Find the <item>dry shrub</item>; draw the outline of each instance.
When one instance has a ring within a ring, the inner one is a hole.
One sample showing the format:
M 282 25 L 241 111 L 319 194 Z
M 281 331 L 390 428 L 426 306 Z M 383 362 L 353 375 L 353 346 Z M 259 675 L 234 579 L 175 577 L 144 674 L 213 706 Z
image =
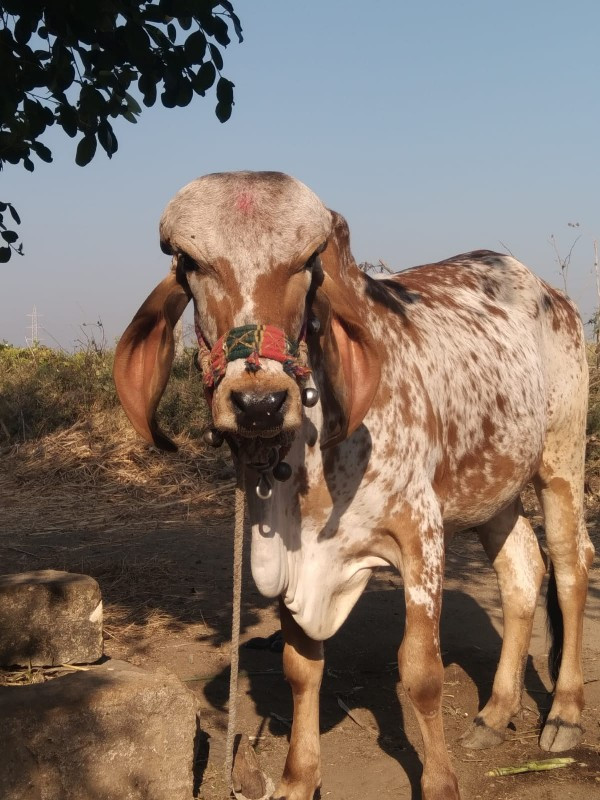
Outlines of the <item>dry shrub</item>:
M 43 347 L 19 348 L 0 343 L 0 446 L 36 439 L 86 420 L 91 413 L 116 409 L 119 405 L 112 377 L 114 353 L 90 347 L 72 354 Z M 174 364 L 171 378 L 162 401 L 160 413 L 167 429 L 176 434 L 198 436 L 207 423 L 208 413 L 200 375 L 193 364 L 194 352 L 188 349 L 183 358 Z
M 161 406 L 161 424 L 176 437 L 181 449 L 175 454 L 165 454 L 144 443 L 131 427 L 120 408 L 112 380 L 113 353 L 91 349 L 71 355 L 39 347 L 30 349 L 1 345 L 0 352 L 0 492 L 4 530 L 50 531 L 64 528 L 110 531 L 126 523 L 135 525 L 151 511 L 153 520 L 189 518 L 210 499 L 217 508 L 228 500 L 233 481 L 233 471 L 225 449 L 216 452 L 205 447 L 199 436 L 209 417 L 200 379 L 190 357 L 176 364 Z
M 587 434 L 586 471 L 588 479 L 597 479 L 600 475 L 600 367 L 595 347 L 591 346 L 588 349 L 588 359 L 590 375 L 590 385 L 588 407 Z

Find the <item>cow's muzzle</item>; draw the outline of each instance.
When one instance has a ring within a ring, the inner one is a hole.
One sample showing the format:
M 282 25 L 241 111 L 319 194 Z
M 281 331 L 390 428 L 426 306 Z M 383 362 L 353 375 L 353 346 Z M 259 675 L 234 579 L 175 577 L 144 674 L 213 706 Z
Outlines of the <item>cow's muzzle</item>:
M 281 433 L 297 430 L 302 421 L 301 400 L 301 388 L 310 374 L 308 367 L 304 325 L 299 340 L 291 340 L 282 329 L 269 325 L 246 325 L 232 329 L 218 339 L 211 349 L 198 327 L 199 354 L 198 359 L 211 408 L 215 428 L 224 433 L 229 432 L 247 439 L 263 438 L 271 439 Z
M 263 436 L 267 437 L 275 435 L 281 431 L 284 423 L 284 408 L 288 395 L 288 390 L 263 393 L 252 391 L 231 391 L 230 397 L 239 433 L 243 436 L 251 437 L 258 436 Z

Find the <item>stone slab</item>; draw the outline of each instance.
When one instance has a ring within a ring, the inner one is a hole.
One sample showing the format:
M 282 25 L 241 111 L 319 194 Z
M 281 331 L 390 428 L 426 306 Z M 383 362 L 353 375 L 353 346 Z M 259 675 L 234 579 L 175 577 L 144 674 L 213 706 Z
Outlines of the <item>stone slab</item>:
M 102 626 L 102 599 L 98 583 L 90 576 L 53 570 L 40 570 L 16 574 L 0 575 L 0 666 L 22 665 L 48 666 L 73 663 L 91 663 L 101 658 L 103 651 Z
M 101 665 L 40 684 L 15 687 L 0 687 L 0 799 L 5 800 L 191 800 L 193 787 L 192 773 L 197 721 L 197 699 L 177 678 L 165 670 L 151 673 L 121 661 L 108 661 Z

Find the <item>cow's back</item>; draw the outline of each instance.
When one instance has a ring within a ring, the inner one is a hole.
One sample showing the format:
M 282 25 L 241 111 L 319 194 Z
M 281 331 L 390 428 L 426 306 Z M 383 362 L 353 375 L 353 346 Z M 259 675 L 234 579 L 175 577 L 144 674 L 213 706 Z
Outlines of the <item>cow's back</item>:
M 391 301 L 380 325 L 395 332 L 396 351 L 387 354 L 382 390 L 393 385 L 406 439 L 423 441 L 421 457 L 428 447 L 432 457 L 418 459 L 433 480 L 449 524 L 461 527 L 482 521 L 501 507 L 532 475 L 539 464 L 548 430 L 581 412 L 587 390 L 587 373 L 582 325 L 575 307 L 563 294 L 547 285 L 512 257 L 485 251 L 476 251 L 435 264 L 416 267 L 379 282 L 371 293 L 385 303 L 382 287 Z

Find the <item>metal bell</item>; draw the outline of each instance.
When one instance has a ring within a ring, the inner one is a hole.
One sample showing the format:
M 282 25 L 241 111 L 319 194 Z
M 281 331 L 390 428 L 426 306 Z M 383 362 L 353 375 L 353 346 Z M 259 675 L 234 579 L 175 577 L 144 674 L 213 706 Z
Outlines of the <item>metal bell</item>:
M 305 406 L 310 408 L 315 406 L 319 399 L 319 393 L 317 389 L 312 387 L 307 387 L 302 390 L 301 395 L 302 404 Z
M 217 448 L 222 445 L 224 440 L 224 436 L 222 432 L 214 428 L 209 428 L 204 431 L 203 435 L 203 439 L 206 444 L 212 447 Z
M 273 477 L 277 480 L 281 482 L 285 482 L 291 477 L 292 473 L 292 468 L 287 462 L 281 461 L 273 468 Z
M 308 332 L 313 335 L 315 335 L 319 333 L 321 326 L 320 320 L 316 316 L 312 316 L 308 319 L 307 326 Z

